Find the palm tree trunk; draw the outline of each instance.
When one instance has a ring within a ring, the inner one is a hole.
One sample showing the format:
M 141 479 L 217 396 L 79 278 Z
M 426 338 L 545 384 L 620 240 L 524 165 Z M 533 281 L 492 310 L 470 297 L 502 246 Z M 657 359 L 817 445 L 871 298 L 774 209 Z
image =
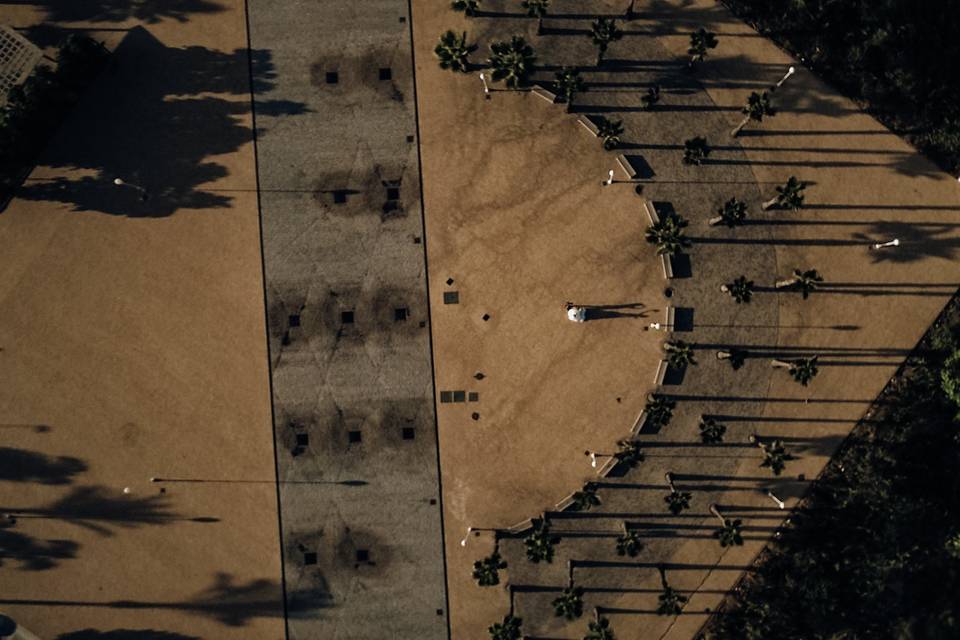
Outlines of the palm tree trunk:
M 538 24 L 536 33 L 537 35 L 541 35 L 542 31 L 543 18 L 542 16 L 538 16 Z
M 729 293 L 729 287 L 725 284 L 721 284 L 720 287 L 720 291 L 724 293 Z
M 779 280 L 775 282 L 775 288 L 778 289 L 786 288 L 795 285 L 799 280 L 795 277 L 788 278 L 790 279 Z
M 509 584 L 508 583 L 509 599 L 509 616 L 512 618 L 515 612 L 514 593 L 514 586 Z
M 773 359 L 771 363 L 771 367 L 784 368 L 790 368 L 794 365 L 789 362 L 777 359 Z
M 602 65 L 604 53 L 605 53 L 603 48 L 598 48 L 598 53 L 596 66 L 598 67 Z
M 660 575 L 661 583 L 663 590 L 665 590 L 669 587 L 666 577 L 665 569 L 662 565 L 658 565 L 658 570 Z
M 625 18 L 627 20 L 632 20 L 635 3 L 635 0 L 631 0 L 631 1 L 626 11 Z
M 731 137 L 736 138 L 743 129 L 749 122 L 751 116 L 747 115 L 741 122 L 731 133 Z
M 568 560 L 567 564 L 568 566 L 568 588 L 572 587 L 574 580 L 574 565 L 572 560 Z
M 672 473 L 668 471 L 665 474 L 665 479 L 672 493 L 677 493 L 673 479 Z
M 771 208 L 776 205 L 779 198 L 779 195 L 767 201 L 762 204 L 762 210 L 767 210 Z
M 711 218 L 707 221 L 710 226 L 717 226 L 723 222 L 723 217 L 721 216 L 718 216 Z
M 721 527 L 726 525 L 726 520 L 720 512 L 716 503 L 711 504 L 709 509 L 711 513 L 719 519 L 721 523 Z
M 717 352 L 716 356 L 718 360 L 726 360 L 732 358 L 732 353 L 726 350 L 722 350 Z

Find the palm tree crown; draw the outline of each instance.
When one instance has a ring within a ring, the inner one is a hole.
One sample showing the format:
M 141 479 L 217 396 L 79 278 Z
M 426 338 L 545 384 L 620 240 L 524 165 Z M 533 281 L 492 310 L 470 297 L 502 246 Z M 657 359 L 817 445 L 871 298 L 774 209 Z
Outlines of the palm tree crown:
M 728 284 L 724 284 L 721 288 L 724 292 L 729 293 L 738 304 L 745 303 L 750 303 L 754 286 L 754 282 L 741 275 Z
M 602 116 L 595 117 L 598 135 L 602 140 L 604 149 L 609 150 L 615 149 L 620 144 L 620 137 L 624 131 L 621 120 L 612 120 Z
M 675 340 L 664 344 L 668 362 L 674 368 L 679 369 L 689 365 L 697 365 L 692 347 L 682 340 Z
M 616 544 L 616 551 L 619 556 L 624 556 L 635 557 L 643 550 L 644 545 L 640 536 L 636 530 L 626 530 L 622 535 L 618 536 Z
M 803 386 L 807 386 L 812 379 L 818 374 L 818 356 L 813 356 L 808 358 L 801 358 L 794 361 L 790 367 L 790 373 L 795 380 Z
M 521 629 L 522 619 L 511 615 L 506 615 L 501 623 L 495 623 L 487 629 L 492 640 L 520 640 L 522 634 Z
M 683 605 L 687 602 L 688 598 L 682 595 L 670 586 L 668 583 L 665 570 L 663 566 L 659 566 L 658 569 L 660 576 L 662 588 L 662 592 L 659 597 L 658 607 L 657 611 L 658 615 L 679 615 L 682 611 Z
M 493 81 L 503 80 L 508 87 L 515 88 L 525 83 L 536 59 L 533 48 L 527 44 L 524 38 L 520 36 L 513 36 L 509 42 L 505 41 L 497 42 L 490 45 L 491 51 L 491 56 L 488 61 L 489 66 L 493 69 L 492 76 Z
M 599 617 L 596 621 L 592 621 L 588 623 L 588 633 L 583 640 L 616 640 L 608 618 Z
M 733 228 L 743 223 L 746 218 L 746 214 L 747 204 L 734 197 L 724 203 L 717 211 L 717 217 L 710 220 L 710 225 L 716 225 L 722 223 L 731 228 Z
M 598 57 L 597 64 L 600 65 L 604 55 L 610 43 L 618 40 L 623 37 L 623 32 L 617 27 L 615 19 L 599 18 L 592 23 L 591 30 L 591 36 L 593 43 L 598 47 Z
M 524 540 L 525 547 L 528 560 L 534 563 L 544 562 L 551 563 L 554 555 L 554 546 L 559 541 L 558 537 L 551 535 L 549 527 L 545 522 L 541 522 L 539 526 L 528 536 Z
M 451 6 L 453 10 L 462 12 L 468 16 L 474 16 L 479 8 L 480 0 L 452 0 Z
M 474 563 L 473 578 L 477 581 L 479 586 L 493 586 L 499 584 L 499 569 L 503 569 L 507 567 L 507 563 L 503 561 L 498 552 L 494 551 L 491 555 Z
M 699 426 L 701 441 L 706 444 L 717 444 L 723 442 L 723 437 L 726 431 L 726 426 L 718 422 L 712 418 L 701 418 Z
M 645 459 L 645 457 L 638 443 L 632 440 L 620 440 L 618 443 L 618 451 L 613 455 L 618 463 L 626 466 L 632 468 Z
M 566 588 L 557 598 L 552 601 L 556 616 L 561 616 L 568 620 L 573 620 L 582 616 L 583 609 L 582 588 L 570 586 Z
M 641 101 L 645 108 L 649 110 L 653 108 L 654 105 L 660 101 L 661 86 L 658 83 L 648 88 L 647 92 L 641 97 Z
M 520 4 L 526 11 L 528 16 L 540 18 L 544 17 L 547 13 L 550 4 L 550 0 L 522 0 Z
M 751 93 L 746 104 L 742 110 L 746 117 L 741 122 L 730 134 L 735 138 L 749 122 L 751 120 L 758 122 L 762 122 L 764 116 L 773 116 L 776 112 L 772 104 L 769 92 L 765 91 L 761 93 L 755 92 Z
M 791 454 L 787 453 L 782 441 L 778 439 L 768 442 L 757 442 L 764 454 L 764 459 L 760 466 L 770 468 L 774 475 L 779 476 L 785 468 L 785 462 L 796 459 Z
M 711 149 L 705 137 L 699 136 L 686 140 L 684 144 L 684 151 L 683 162 L 686 164 L 697 165 L 701 165 L 706 158 L 710 155 Z
M 687 53 L 692 56 L 691 60 L 691 64 L 702 61 L 706 56 L 709 49 L 716 48 L 718 42 L 715 34 L 701 27 L 698 31 L 691 34 L 690 39 L 690 46 Z
M 567 105 L 571 105 L 576 94 L 585 91 L 585 84 L 576 68 L 563 67 L 560 71 L 557 71 L 555 75 L 557 88 L 559 93 L 564 99 Z
M 797 210 L 802 207 L 804 200 L 804 191 L 807 186 L 806 182 L 799 181 L 795 176 L 790 176 L 784 186 L 776 186 L 777 196 L 765 203 L 763 208 L 766 209 L 776 206 L 788 210 Z
M 795 269 L 792 277 L 786 280 L 777 282 L 777 288 L 790 287 L 795 287 L 801 291 L 803 299 L 807 299 L 810 293 L 816 289 L 818 284 L 823 282 L 823 278 L 816 269 L 810 269 L 803 271 L 799 269 Z
M 738 546 L 743 546 L 743 541 L 741 530 L 742 522 L 739 518 L 734 520 L 723 518 L 723 523 L 721 527 L 717 528 L 714 532 L 714 537 L 719 539 L 721 547 Z
M 444 69 L 450 69 L 457 72 L 468 72 L 468 55 L 477 47 L 466 44 L 467 35 L 465 31 L 458 35 L 452 30 L 448 31 L 441 35 L 434 51 L 439 61 L 439 66 Z
M 673 411 L 676 406 L 676 402 L 657 394 L 648 396 L 644 411 L 647 413 L 647 422 L 656 428 L 661 428 L 666 426 L 671 420 L 673 415 Z
M 573 498 L 574 501 L 573 506 L 575 511 L 588 511 L 594 506 L 598 506 L 602 503 L 596 493 L 596 486 L 591 483 L 586 483 L 581 490 L 574 493 Z
M 646 241 L 657 246 L 657 255 L 677 255 L 683 248 L 691 246 L 691 242 L 684 234 L 684 228 L 688 227 L 688 222 L 681 216 L 675 215 L 662 219 L 648 228 L 645 235 Z
M 683 492 L 675 490 L 672 490 L 668 495 L 664 497 L 664 500 L 667 505 L 670 512 L 675 515 L 679 514 L 690 506 L 690 501 L 692 498 L 692 494 L 688 492 Z

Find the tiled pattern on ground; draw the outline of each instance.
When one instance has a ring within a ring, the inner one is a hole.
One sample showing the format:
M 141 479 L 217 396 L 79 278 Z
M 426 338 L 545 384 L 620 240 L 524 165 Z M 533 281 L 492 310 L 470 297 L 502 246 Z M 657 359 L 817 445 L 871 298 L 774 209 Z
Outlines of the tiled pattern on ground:
M 252 48 L 269 49 L 276 66 L 275 90 L 256 93 L 260 189 L 289 632 L 293 639 L 445 638 L 447 627 L 424 251 L 407 4 L 399 1 L 298 3 L 255 0 L 250 3 Z M 286 104 L 305 103 L 307 111 L 291 117 Z

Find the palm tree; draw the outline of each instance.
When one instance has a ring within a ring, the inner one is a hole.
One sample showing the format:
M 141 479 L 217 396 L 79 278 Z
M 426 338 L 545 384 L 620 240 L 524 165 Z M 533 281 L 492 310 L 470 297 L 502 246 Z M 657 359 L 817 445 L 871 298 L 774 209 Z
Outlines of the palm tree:
M 634 9 L 636 0 L 631 0 L 625 13 L 625 20 L 632 20 L 634 15 Z
M 810 293 L 816 289 L 818 284 L 823 282 L 823 278 L 816 269 L 811 269 L 803 271 L 795 269 L 791 278 L 779 280 L 775 283 L 775 288 L 779 289 L 791 287 L 796 287 L 801 291 L 803 299 L 807 299 Z
M 751 301 L 754 284 L 753 280 L 747 280 L 745 276 L 741 275 L 735 279 L 730 283 L 721 284 L 720 288 L 721 292 L 727 293 L 731 295 L 737 304 L 748 303 Z
M 818 373 L 818 356 L 814 356 L 807 358 L 800 358 L 790 361 L 775 359 L 771 363 L 773 367 L 787 368 L 794 380 L 803 386 L 807 386 Z
M 669 365 L 675 369 L 681 369 L 689 365 L 697 365 L 692 347 L 680 339 L 664 343 L 664 347 Z
M 658 394 L 648 395 L 644 410 L 647 414 L 647 421 L 653 428 L 663 428 L 671 421 L 676 402 Z
M 666 472 L 665 477 L 671 492 L 663 499 L 668 506 L 668 510 L 674 515 L 678 515 L 683 511 L 689 508 L 692 497 L 692 493 L 678 491 L 673 480 L 673 476 L 671 472 Z
M 717 352 L 716 356 L 718 360 L 725 360 L 730 363 L 734 371 L 738 370 L 745 364 L 745 360 L 748 354 L 746 351 L 734 348 L 722 350 Z
M 544 562 L 551 563 L 554 555 L 554 547 L 559 541 L 558 537 L 551 535 L 548 525 L 542 520 L 538 527 L 529 535 L 524 540 L 525 547 L 528 560 L 534 563 Z
M 658 615 L 678 615 L 682 612 L 683 606 L 687 601 L 688 597 L 682 595 L 670 586 L 667 581 L 665 572 L 665 568 L 661 564 L 658 568 L 660 574 L 662 589 L 659 599 L 657 611 Z
M 550 0 L 521 0 L 521 6 L 525 9 L 528 16 L 538 18 L 537 35 L 540 35 L 542 31 L 542 24 L 544 16 L 547 14 L 550 3 Z
M 660 101 L 661 88 L 659 84 L 654 84 L 653 86 L 649 87 L 645 95 L 641 97 L 641 101 L 645 109 L 652 110 L 653 106 Z
M 504 616 L 502 623 L 495 623 L 487 629 L 492 640 L 520 640 L 522 636 L 521 627 L 522 619 L 511 615 Z
M 720 520 L 721 526 L 713 532 L 714 537 L 719 539 L 721 547 L 738 546 L 743 546 L 743 539 L 741 533 L 741 529 L 742 521 L 739 519 L 731 520 L 724 517 L 719 510 L 718 505 L 712 504 L 709 511 Z
M 462 12 L 467 16 L 475 16 L 479 9 L 480 0 L 453 0 L 451 4 L 452 9 L 456 11 Z
M 686 140 L 684 144 L 684 151 L 683 162 L 686 164 L 697 165 L 701 165 L 706 158 L 710 155 L 711 149 L 705 137 L 699 136 Z
M 699 425 L 701 440 L 704 444 L 717 444 L 722 443 L 724 435 L 726 431 L 726 426 L 717 422 L 714 418 L 701 417 Z
M 596 493 L 596 486 L 592 483 L 585 483 L 580 491 L 573 493 L 573 509 L 576 511 L 587 511 L 596 506 L 598 506 L 602 503 Z
M 644 549 L 644 545 L 638 531 L 628 529 L 624 522 L 624 533 L 616 538 L 616 551 L 619 556 L 624 556 L 635 557 Z
M 579 75 L 579 69 L 564 67 L 555 74 L 557 88 L 559 93 L 563 98 L 569 112 L 572 105 L 575 95 L 586 90 L 585 84 L 583 80 Z
M 503 560 L 496 549 L 491 555 L 474 563 L 473 577 L 477 582 L 479 586 L 493 586 L 499 584 L 499 569 L 503 569 L 507 568 L 507 563 Z
M 709 49 L 716 48 L 718 42 L 715 34 L 706 30 L 705 28 L 701 28 L 696 32 L 692 33 L 690 37 L 690 46 L 687 53 L 692 56 L 688 67 L 693 68 L 696 63 L 703 61 L 707 54 Z
M 643 461 L 645 457 L 638 443 L 632 440 L 621 440 L 617 442 L 619 450 L 613 454 L 619 464 L 622 464 L 629 468 L 633 468 L 639 463 Z
M 467 58 L 470 53 L 477 47 L 466 43 L 467 36 L 466 31 L 458 35 L 453 30 L 449 30 L 440 36 L 438 43 L 433 51 L 439 60 L 439 66 L 443 69 L 449 69 L 453 71 L 467 73 L 469 65 Z
M 731 228 L 733 228 L 743 223 L 746 217 L 746 211 L 747 205 L 734 197 L 723 204 L 717 211 L 717 216 L 709 220 L 708 224 L 712 226 L 716 226 L 722 223 Z
M 774 116 L 776 111 L 771 102 L 769 93 L 765 91 L 761 93 L 755 92 L 751 93 L 746 104 L 741 111 L 745 114 L 744 119 L 735 127 L 731 133 L 731 137 L 737 137 L 744 127 L 752 120 L 758 122 L 762 122 L 764 116 Z
M 583 589 L 579 587 L 569 586 L 557 598 L 552 601 L 556 616 L 563 617 L 568 620 L 573 620 L 582 616 L 583 608 Z
M 599 18 L 592 23 L 591 34 L 592 41 L 598 48 L 597 66 L 601 66 L 604 55 L 610 43 L 618 40 L 622 38 L 623 32 L 617 27 L 615 19 Z
M 599 116 L 594 119 L 598 130 L 598 135 L 602 140 L 603 148 L 608 151 L 616 148 L 620 142 L 620 137 L 624 131 L 621 120 L 611 120 L 603 116 Z
M 646 230 L 645 238 L 647 242 L 657 245 L 657 255 L 677 255 L 683 248 L 691 246 L 690 240 L 685 237 L 683 229 L 688 226 L 688 222 L 681 216 L 675 215 L 660 220 Z
M 513 36 L 509 42 L 505 41 L 497 42 L 490 45 L 491 51 L 491 56 L 488 61 L 488 65 L 493 69 L 492 78 L 495 81 L 503 80 L 508 87 L 515 88 L 525 83 L 536 59 L 535 53 L 532 47 L 526 43 L 524 38 L 520 36 Z
M 597 620 L 588 623 L 588 633 L 582 640 L 616 640 L 608 619 L 599 616 L 597 612 Z
M 777 195 L 762 205 L 762 210 L 767 210 L 775 206 L 788 210 L 797 210 L 801 208 L 803 204 L 804 198 L 803 192 L 808 185 L 806 182 L 799 181 L 795 176 L 790 176 L 784 185 L 776 187 Z
M 783 443 L 779 438 L 769 442 L 765 442 L 755 435 L 750 436 L 750 442 L 755 444 L 764 452 L 764 459 L 760 466 L 770 468 L 774 475 L 779 476 L 785 468 L 785 462 L 797 459 L 787 452 Z

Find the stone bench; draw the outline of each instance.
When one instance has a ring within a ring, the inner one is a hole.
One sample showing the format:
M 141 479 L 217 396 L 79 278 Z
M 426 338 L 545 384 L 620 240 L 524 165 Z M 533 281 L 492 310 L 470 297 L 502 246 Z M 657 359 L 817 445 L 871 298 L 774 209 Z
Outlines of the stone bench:
M 672 259 L 670 255 L 664 254 L 660 255 L 662 266 L 663 271 L 665 279 L 671 279 L 674 277 Z
M 561 513 L 568 510 L 574 505 L 575 501 L 575 493 L 571 493 L 557 504 L 555 508 L 556 511 Z
M 534 84 L 531 90 L 532 93 L 552 104 L 556 104 L 558 96 L 540 84 Z
M 649 201 L 644 201 L 643 206 L 651 225 L 657 225 L 660 221 L 659 216 L 654 208 Z
M 671 306 L 667 306 L 665 310 L 665 317 L 664 326 L 666 330 L 673 330 L 675 325 L 676 317 L 676 311 L 675 307 Z
M 666 360 L 660 360 L 655 376 L 654 381 L 655 385 L 662 385 L 668 368 L 668 364 Z
M 529 518 L 509 527 L 505 530 L 510 534 L 514 535 L 518 535 L 524 533 L 529 530 L 533 529 L 534 525 L 534 518 Z
M 599 136 L 599 129 L 595 123 L 586 115 L 581 115 L 576 121 L 582 126 L 589 132 L 596 137 Z
M 637 170 L 630 161 L 624 154 L 619 154 L 617 157 L 617 162 L 621 168 L 630 180 L 636 179 L 638 174 Z
M 645 425 L 647 418 L 647 414 L 645 410 L 641 411 L 631 429 L 631 436 L 637 436 Z
M 606 478 L 618 464 L 617 458 L 611 456 L 607 458 L 606 462 L 602 465 L 598 471 L 598 475 L 601 477 Z

